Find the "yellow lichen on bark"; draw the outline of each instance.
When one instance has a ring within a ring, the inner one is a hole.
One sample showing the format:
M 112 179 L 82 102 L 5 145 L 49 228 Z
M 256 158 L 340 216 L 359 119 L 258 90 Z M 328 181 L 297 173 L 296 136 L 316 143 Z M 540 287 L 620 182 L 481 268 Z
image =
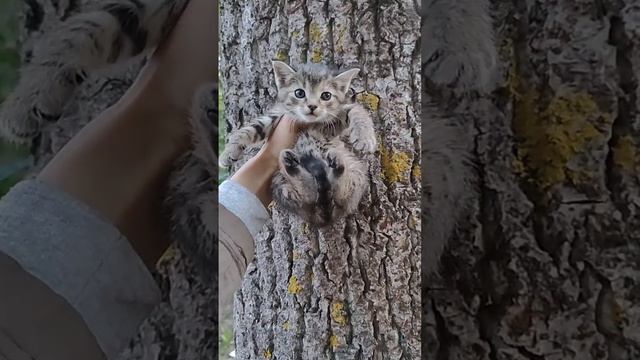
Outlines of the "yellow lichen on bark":
M 347 29 L 343 27 L 338 27 L 337 32 L 337 36 L 335 40 L 335 50 L 337 54 L 340 54 L 345 52 L 344 45 L 344 37 L 347 31 Z
M 289 283 L 287 289 L 289 293 L 293 294 L 297 294 L 302 290 L 302 286 L 298 283 L 297 277 L 294 275 L 292 275 L 289 280 Z
M 287 57 L 287 53 L 285 51 L 281 50 L 280 50 L 274 55 L 275 60 L 284 61 L 285 61 Z
M 419 180 L 421 177 L 421 170 L 419 165 L 414 165 L 412 168 L 411 173 L 412 177 Z
M 320 63 L 322 60 L 322 54 L 320 50 L 316 48 L 314 48 L 311 52 L 310 61 L 314 63 Z
M 161 266 L 164 264 L 168 264 L 172 262 L 174 262 L 175 259 L 178 255 L 178 251 L 176 247 L 175 246 L 171 246 L 167 248 L 167 249 L 161 256 L 156 263 L 156 266 Z
M 411 160 L 409 155 L 403 152 L 398 152 L 384 148 L 381 144 L 380 149 L 381 156 L 380 160 L 383 178 L 389 183 L 402 182 L 407 182 L 408 171 L 411 167 Z
M 263 352 L 263 357 L 266 359 L 271 359 L 272 357 L 272 353 L 271 349 L 265 349 Z
M 585 172 L 577 174 L 566 167 L 576 155 L 584 152 L 594 140 L 603 139 L 604 134 L 593 125 L 598 121 L 609 123 L 613 120 L 611 114 L 601 111 L 593 96 L 584 92 L 567 92 L 555 94 L 550 100 L 545 100 L 537 90 L 520 83 L 517 72 L 513 66 L 508 75 L 507 86 L 514 99 L 514 108 L 513 129 L 518 141 L 517 158 L 513 163 L 515 172 L 527 178 L 541 192 L 545 192 L 555 185 L 568 181 L 589 181 L 594 176 Z
M 374 112 L 378 111 L 380 101 L 380 97 L 378 95 L 371 93 L 365 91 L 356 95 L 356 100 L 371 111 Z
M 631 171 L 635 169 L 637 162 L 636 151 L 634 143 L 630 135 L 626 135 L 619 138 L 616 143 L 613 149 L 613 157 L 614 163 L 624 169 L 624 170 Z
M 339 346 L 339 341 L 336 335 L 334 334 L 332 334 L 329 338 L 328 343 L 330 347 L 334 350 Z
M 318 24 L 314 22 L 311 22 L 309 26 L 309 39 L 313 42 L 319 42 L 322 40 L 323 32 L 320 28 Z
M 344 309 L 344 304 L 341 302 L 337 302 L 332 304 L 331 309 L 331 316 L 334 322 L 339 325 L 346 325 L 347 322 Z

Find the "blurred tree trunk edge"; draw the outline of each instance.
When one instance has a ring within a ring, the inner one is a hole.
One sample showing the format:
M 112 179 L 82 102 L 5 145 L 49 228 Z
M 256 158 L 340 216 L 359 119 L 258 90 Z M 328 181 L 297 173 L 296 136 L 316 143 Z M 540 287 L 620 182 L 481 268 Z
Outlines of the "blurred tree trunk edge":
M 362 70 L 352 85 L 359 101 L 371 111 L 380 141 L 380 150 L 369 158 L 370 194 L 365 195 L 358 214 L 326 231 L 319 231 L 276 207 L 272 209 L 272 220 L 256 242 L 256 258 L 247 271 L 242 287 L 236 296 L 234 309 L 236 358 L 245 359 L 420 359 L 420 180 L 419 176 L 420 100 L 420 58 L 418 50 L 420 19 L 411 2 L 343 1 L 338 0 L 273 2 L 268 0 L 236 1 L 222 0 L 221 5 L 221 80 L 224 84 L 224 116 L 228 128 L 235 129 L 266 110 L 277 93 L 270 62 L 275 59 L 290 63 L 293 68 L 304 62 L 327 63 L 341 67 L 358 66 Z
M 640 233 L 638 207 L 638 148 L 639 132 L 637 72 L 640 67 L 640 8 L 636 0 L 571 2 L 511 0 L 492 3 L 500 57 L 499 82 L 491 95 L 470 101 L 446 104 L 466 122 L 475 139 L 475 153 L 480 185 L 476 209 L 449 247 L 441 262 L 441 275 L 422 279 L 428 289 L 423 300 L 423 359 L 508 359 L 527 360 L 640 359 Z

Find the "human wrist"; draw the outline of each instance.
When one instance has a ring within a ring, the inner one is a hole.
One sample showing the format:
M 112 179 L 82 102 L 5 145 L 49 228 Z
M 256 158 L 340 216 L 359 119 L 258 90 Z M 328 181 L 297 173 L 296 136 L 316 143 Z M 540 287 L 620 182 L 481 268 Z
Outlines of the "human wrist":
M 264 166 L 264 170 L 270 174 L 274 173 L 278 170 L 279 166 L 279 153 L 270 147 L 266 143 L 255 156 L 256 160 L 260 162 Z

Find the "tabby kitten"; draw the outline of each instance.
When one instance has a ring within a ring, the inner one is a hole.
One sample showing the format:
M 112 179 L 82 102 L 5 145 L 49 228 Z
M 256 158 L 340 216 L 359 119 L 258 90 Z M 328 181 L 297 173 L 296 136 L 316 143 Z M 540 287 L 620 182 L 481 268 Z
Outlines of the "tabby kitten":
M 299 215 L 309 223 L 319 226 L 326 226 L 338 218 L 354 213 L 366 187 L 365 165 L 356 154 L 361 156 L 375 151 L 377 142 L 372 120 L 367 111 L 353 100 L 348 94 L 353 77 L 358 73 L 360 69 L 353 69 L 337 73 L 326 65 L 314 64 L 303 64 L 297 71 L 281 61 L 273 61 L 273 69 L 278 93 L 274 106 L 263 116 L 259 117 L 229 135 L 225 150 L 220 157 L 220 166 L 227 167 L 240 157 L 245 147 L 268 137 L 283 114 L 292 115 L 303 125 L 304 129 L 293 149 L 283 151 L 279 156 L 280 171 L 275 175 L 272 185 L 274 200 L 284 208 Z

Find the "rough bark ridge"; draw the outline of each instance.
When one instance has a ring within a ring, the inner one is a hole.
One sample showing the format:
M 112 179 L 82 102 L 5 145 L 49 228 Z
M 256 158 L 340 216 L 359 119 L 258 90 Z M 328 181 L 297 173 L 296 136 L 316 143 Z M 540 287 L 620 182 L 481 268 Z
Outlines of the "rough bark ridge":
M 372 111 L 381 143 L 379 151 L 371 159 L 369 168 L 371 192 L 364 199 L 358 214 L 336 225 L 329 231 L 320 232 L 305 225 L 296 218 L 272 208 L 272 220 L 257 242 L 256 259 L 250 267 L 235 302 L 235 333 L 236 351 L 239 359 L 419 359 L 420 309 L 420 180 L 419 167 L 420 141 L 419 18 L 412 1 L 313 1 L 223 0 L 221 4 L 221 71 L 224 87 L 225 117 L 229 130 L 238 128 L 245 120 L 263 112 L 275 95 L 270 60 L 284 60 L 295 66 L 303 62 L 328 62 L 340 66 L 359 65 L 363 71 L 353 85 L 358 99 Z
M 141 328 L 139 334 L 123 354 L 120 359 L 143 359 L 147 360 L 164 359 L 214 359 L 217 355 L 216 321 L 217 315 L 217 279 L 201 276 L 202 260 L 187 256 L 175 245 L 159 263 L 156 277 L 163 293 L 163 301 Z M 46 125 L 32 146 L 35 164 L 32 174 L 36 173 L 83 126 L 124 94 L 135 78 L 142 65 L 142 61 L 135 62 L 90 76 L 76 92 L 66 107 L 64 115 L 56 121 Z M 95 0 L 79 1 L 74 0 L 62 1 L 30 0 L 24 2 L 22 37 L 22 55 L 24 63 L 29 61 L 31 47 L 41 34 L 56 26 L 61 21 Z M 188 239 L 191 243 L 195 237 L 201 242 L 201 257 L 208 257 L 209 264 L 214 264 L 217 259 L 211 234 L 202 230 L 202 220 L 186 224 L 186 217 L 209 220 L 217 223 L 217 215 L 205 216 L 206 205 L 195 214 L 186 204 L 198 196 L 204 203 L 215 204 L 218 195 L 213 190 L 213 181 L 206 188 L 194 186 L 189 194 L 174 194 L 171 211 L 184 221 L 178 225 L 185 225 L 198 235 Z M 216 105 L 216 95 L 212 95 L 212 103 Z M 208 171 L 216 168 L 209 166 Z M 177 233 L 182 229 L 173 229 Z M 215 110 L 212 117 L 217 117 Z M 202 176 L 204 170 L 197 174 Z
M 640 129 L 637 79 L 640 62 L 640 6 L 633 0 L 568 1 L 546 0 L 515 0 L 509 2 L 493 1 L 501 59 L 502 82 L 492 96 L 458 104 L 450 103 L 475 135 L 475 153 L 481 180 L 480 195 L 475 213 L 460 236 L 452 241 L 442 263 L 441 276 L 425 279 L 430 289 L 424 301 L 428 304 L 423 320 L 424 340 L 423 357 L 427 359 L 547 359 L 640 359 L 640 245 L 638 137 Z

